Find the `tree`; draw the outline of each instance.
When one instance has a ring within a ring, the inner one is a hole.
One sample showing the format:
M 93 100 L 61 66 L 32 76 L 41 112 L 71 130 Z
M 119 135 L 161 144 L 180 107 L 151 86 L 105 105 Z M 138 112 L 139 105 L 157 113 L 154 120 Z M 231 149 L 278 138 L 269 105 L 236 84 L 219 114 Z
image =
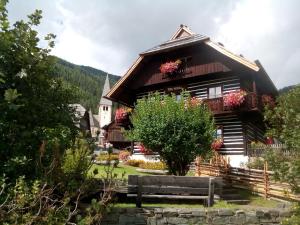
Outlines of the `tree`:
M 159 153 L 160 157 L 167 165 L 170 173 L 176 175 L 185 175 L 188 171 L 188 165 L 199 155 L 205 156 L 209 153 L 214 134 L 214 122 L 211 114 L 208 108 L 205 104 L 201 104 L 200 100 L 190 97 L 188 93 L 182 92 L 180 100 L 177 100 L 175 95 L 169 96 L 161 96 L 157 93 L 146 98 L 139 100 L 131 117 L 133 128 L 128 133 L 128 137 L 132 140 L 136 140 L 140 141 L 148 148 Z
M 272 108 L 270 107 L 266 107 L 265 118 L 269 126 L 268 129 L 268 134 L 278 139 L 285 144 L 292 150 L 300 151 L 300 85 L 295 87 L 295 88 L 284 94 L 277 99 L 277 103 L 276 107 Z
M 76 100 L 72 91 L 63 85 L 61 81 L 50 76 L 53 66 L 53 59 L 49 54 L 54 45 L 54 34 L 48 34 L 44 39 L 48 44 L 46 48 L 39 47 L 40 43 L 37 32 L 34 28 L 39 24 L 42 17 L 40 10 L 36 10 L 33 14 L 28 16 L 28 21 L 18 21 L 11 27 L 8 19 L 6 7 L 8 0 L 0 0 L 0 113 L 0 170 L 12 177 L 17 177 L 21 175 L 32 176 L 42 174 L 39 166 L 42 162 L 44 166 L 53 165 L 53 159 L 56 158 L 56 163 L 59 164 L 59 158 L 77 132 L 74 123 L 74 113 L 68 105 Z
M 293 191 L 299 193 L 300 191 L 300 187 L 299 183 L 300 177 L 300 86 L 298 85 L 284 94 L 277 98 L 277 104 L 274 108 L 266 106 L 265 119 L 267 123 L 268 127 L 268 135 L 279 139 L 282 143 L 286 144 L 290 152 L 290 155 L 286 155 L 282 152 L 274 151 L 273 150 L 267 151 L 264 157 L 268 162 L 271 169 L 274 173 L 275 180 L 288 183 Z

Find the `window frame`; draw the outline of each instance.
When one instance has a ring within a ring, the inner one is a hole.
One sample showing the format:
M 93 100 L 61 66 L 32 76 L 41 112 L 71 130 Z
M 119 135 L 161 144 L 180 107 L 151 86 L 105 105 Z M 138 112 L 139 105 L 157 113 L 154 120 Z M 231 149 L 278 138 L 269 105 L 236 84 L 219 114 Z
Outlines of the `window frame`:
M 223 85 L 222 84 L 217 86 L 216 85 L 207 87 L 207 99 L 211 99 L 222 98 L 223 96 Z M 217 97 L 216 94 L 215 97 L 211 98 L 210 97 L 210 89 L 214 88 L 215 89 L 215 93 L 216 93 L 216 88 L 220 87 L 221 91 L 221 95 Z

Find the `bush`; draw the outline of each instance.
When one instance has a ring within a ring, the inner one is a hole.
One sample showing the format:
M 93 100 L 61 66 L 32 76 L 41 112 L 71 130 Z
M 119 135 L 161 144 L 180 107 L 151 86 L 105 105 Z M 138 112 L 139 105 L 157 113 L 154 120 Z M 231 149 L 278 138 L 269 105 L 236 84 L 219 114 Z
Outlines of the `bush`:
M 114 160 L 115 161 L 119 160 L 119 156 L 116 154 L 101 154 L 97 157 L 97 161 L 110 161 Z
M 129 160 L 126 162 L 126 166 L 127 165 L 135 167 L 138 167 L 142 164 L 146 162 L 143 160 Z
M 62 169 L 62 176 L 58 176 L 65 185 L 68 190 L 76 190 L 86 178 L 87 175 L 90 168 L 92 164 L 92 161 L 90 157 L 92 151 L 91 150 L 90 146 L 86 140 L 82 138 L 77 138 L 74 145 L 73 144 L 72 148 L 67 149 L 63 157 L 61 169 Z
M 245 165 L 250 169 L 256 169 L 263 170 L 264 168 L 264 160 L 260 158 L 255 157 L 255 158 Z
M 141 168 L 146 169 L 159 170 L 163 170 L 167 169 L 167 165 L 163 162 L 146 162 L 142 163 L 138 166 Z
M 134 111 L 131 117 L 133 128 L 126 133 L 129 140 L 135 140 L 140 142 L 144 145 L 146 149 L 150 149 L 158 153 L 163 161 L 168 165 L 169 174 L 184 176 L 189 170 L 189 166 L 195 159 L 198 155 L 204 157 L 211 154 L 211 145 L 215 132 L 215 126 L 212 114 L 207 105 L 202 103 L 200 99 L 192 98 L 187 92 L 183 92 L 179 101 L 174 94 L 170 96 L 168 95 L 163 96 L 158 93 L 153 94 L 147 97 L 138 100 Z
M 120 160 L 124 162 L 128 161 L 129 159 L 129 157 L 131 154 L 129 151 L 125 150 L 121 151 L 120 150 L 119 156 L 119 160 Z

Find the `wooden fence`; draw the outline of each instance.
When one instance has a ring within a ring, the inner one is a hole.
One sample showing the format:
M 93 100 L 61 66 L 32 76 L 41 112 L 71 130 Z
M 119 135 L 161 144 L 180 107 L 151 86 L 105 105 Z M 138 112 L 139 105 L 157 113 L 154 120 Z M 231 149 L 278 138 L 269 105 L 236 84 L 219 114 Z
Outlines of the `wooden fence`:
M 248 145 L 247 148 L 247 156 L 252 157 L 261 157 L 267 150 L 271 149 L 274 151 L 280 151 L 284 156 L 288 156 L 292 155 L 292 151 L 289 150 L 286 146 L 287 145 L 281 144 L 271 144 L 267 145 L 260 145 L 254 146 Z
M 222 159 L 222 156 L 219 156 L 219 159 L 215 159 L 215 161 L 211 161 L 208 163 L 204 163 L 201 158 L 197 158 L 196 163 L 196 176 L 211 176 L 222 177 L 228 183 L 234 187 L 245 189 L 261 194 L 266 198 L 273 197 L 298 201 L 300 201 L 300 195 L 297 195 L 291 192 L 291 190 L 288 184 L 281 183 L 273 181 L 273 172 L 268 170 L 268 165 L 266 161 L 264 165 L 264 170 L 249 169 L 234 167 L 230 167 L 228 160 L 226 158 Z

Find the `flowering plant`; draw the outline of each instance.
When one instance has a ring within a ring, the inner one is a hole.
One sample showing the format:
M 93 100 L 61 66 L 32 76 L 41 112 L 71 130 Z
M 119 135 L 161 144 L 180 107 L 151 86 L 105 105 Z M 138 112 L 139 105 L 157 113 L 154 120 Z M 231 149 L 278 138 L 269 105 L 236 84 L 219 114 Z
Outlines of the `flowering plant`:
M 272 96 L 268 95 L 262 95 L 261 99 L 264 106 L 268 106 L 272 108 L 276 107 L 275 106 L 275 102 Z
M 118 108 L 115 113 L 115 119 L 118 123 L 118 121 L 122 121 L 126 119 L 128 119 L 129 115 L 130 114 L 132 109 L 128 108 Z
M 161 64 L 160 69 L 161 73 L 165 74 L 169 74 L 174 72 L 178 70 L 180 65 L 181 65 L 182 61 L 178 59 L 179 60 L 167 62 L 163 64 Z
M 189 99 L 185 102 L 185 106 L 188 107 L 194 107 L 198 106 L 202 104 L 202 100 L 201 99 L 196 97 L 193 97 Z
M 151 154 L 152 152 L 152 151 L 148 149 L 142 144 L 139 145 L 140 152 L 144 154 L 145 155 Z
M 218 138 L 216 139 L 212 142 L 211 147 L 213 150 L 218 150 L 222 147 L 223 143 L 223 139 L 222 138 Z
M 247 95 L 246 91 L 242 90 L 234 90 L 236 91 L 232 91 L 224 95 L 223 100 L 223 102 L 224 106 L 233 107 L 240 106 L 245 100 L 245 96 Z

